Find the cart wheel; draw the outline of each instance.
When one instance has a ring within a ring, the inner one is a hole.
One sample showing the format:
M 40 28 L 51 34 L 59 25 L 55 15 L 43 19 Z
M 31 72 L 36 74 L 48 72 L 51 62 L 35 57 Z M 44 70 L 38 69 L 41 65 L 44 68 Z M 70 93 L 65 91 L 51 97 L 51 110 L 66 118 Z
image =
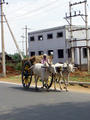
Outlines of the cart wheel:
M 28 89 L 31 83 L 32 79 L 32 72 L 29 68 L 32 66 L 30 64 L 27 60 L 24 64 L 23 68 L 22 69 L 22 83 L 24 88 Z
M 47 81 L 44 81 L 44 86 L 48 89 L 52 86 L 53 80 L 53 74 L 50 76 L 49 76 Z

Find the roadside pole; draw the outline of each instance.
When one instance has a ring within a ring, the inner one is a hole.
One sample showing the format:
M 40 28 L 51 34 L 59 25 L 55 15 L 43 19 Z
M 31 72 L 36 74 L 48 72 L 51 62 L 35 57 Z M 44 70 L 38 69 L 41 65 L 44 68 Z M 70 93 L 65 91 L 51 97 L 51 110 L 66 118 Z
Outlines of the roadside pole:
M 27 35 L 28 31 L 30 28 L 27 28 L 27 24 L 24 29 L 23 27 L 24 30 L 25 28 L 25 36 L 26 48 L 26 57 L 28 57 L 28 40 L 26 39 L 28 39 Z
M 4 14 L 5 21 L 7 25 L 12 37 L 18 51 L 22 60 L 24 59 L 23 54 L 22 56 L 21 50 L 20 50 L 16 40 L 13 33 L 7 20 L 5 15 Z
M 4 40 L 4 34 L 3 21 L 3 0 L 1 0 L 1 5 L 0 3 L 1 7 L 1 35 L 2 47 L 2 64 L 3 76 L 5 77 L 6 76 L 6 72 L 5 59 L 5 53 Z

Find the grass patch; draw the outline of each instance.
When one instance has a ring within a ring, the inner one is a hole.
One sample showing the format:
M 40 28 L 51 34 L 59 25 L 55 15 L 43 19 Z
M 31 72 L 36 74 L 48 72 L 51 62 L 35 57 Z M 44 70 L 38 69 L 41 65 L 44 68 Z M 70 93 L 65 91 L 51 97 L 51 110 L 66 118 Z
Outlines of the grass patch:
M 89 73 L 87 72 L 76 72 L 70 75 L 70 80 L 68 81 L 72 81 L 85 82 L 90 82 L 90 71 Z M 22 75 L 11 75 L 13 76 L 8 76 L 5 78 L 0 78 L 1 81 L 5 81 L 17 83 L 22 83 L 21 76 Z M 33 77 L 32 83 L 34 83 L 34 79 Z M 41 83 L 41 82 L 39 79 L 40 83 Z
M 15 76 L 9 76 L 4 78 L 0 78 L 0 81 L 3 81 L 16 83 L 21 83 L 21 75 L 15 75 L 17 76 L 13 75 Z
M 79 72 L 81 71 L 73 73 L 70 77 L 70 81 L 74 81 L 83 82 L 90 82 L 90 72 Z
M 70 77 L 70 81 L 74 81 L 83 82 L 90 82 L 90 77 L 86 77 L 88 76 L 84 77 L 72 76 L 74 77 Z

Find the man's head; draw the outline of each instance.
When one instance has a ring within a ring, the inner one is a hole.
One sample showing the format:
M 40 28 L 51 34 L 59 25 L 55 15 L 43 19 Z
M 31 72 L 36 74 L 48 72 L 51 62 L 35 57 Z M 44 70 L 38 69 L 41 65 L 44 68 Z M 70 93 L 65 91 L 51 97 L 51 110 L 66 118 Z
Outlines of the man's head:
M 44 54 L 43 57 L 45 60 L 47 58 L 47 54 Z

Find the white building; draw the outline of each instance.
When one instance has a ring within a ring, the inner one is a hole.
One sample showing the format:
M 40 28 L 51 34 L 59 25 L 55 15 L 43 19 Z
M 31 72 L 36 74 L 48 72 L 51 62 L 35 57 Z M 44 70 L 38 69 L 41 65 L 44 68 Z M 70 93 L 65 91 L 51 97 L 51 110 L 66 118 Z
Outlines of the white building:
M 53 50 L 54 57 L 53 59 L 54 63 L 59 62 L 66 62 L 68 60 L 70 61 L 71 54 L 70 47 L 71 49 L 70 38 L 69 26 L 59 26 L 61 27 L 56 27 L 48 29 L 41 30 L 28 33 L 28 42 L 29 54 L 30 56 L 37 55 L 41 55 L 43 53 L 47 53 L 49 56 L 51 51 L 52 52 Z M 85 41 L 86 37 L 85 30 L 81 30 L 83 31 L 77 31 L 79 32 L 75 31 L 73 33 L 73 44 L 74 50 L 75 64 L 78 65 L 79 65 L 81 61 L 81 64 L 87 64 L 87 54 L 86 43 L 86 39 Z M 90 48 L 90 34 L 88 34 L 89 36 L 88 35 L 89 41 L 89 50 Z M 76 27 L 77 26 L 72 27 L 75 29 L 77 28 L 81 28 L 80 26 Z M 90 33 L 90 30 L 88 30 L 88 33 Z M 81 49 L 81 53 L 80 51 Z

